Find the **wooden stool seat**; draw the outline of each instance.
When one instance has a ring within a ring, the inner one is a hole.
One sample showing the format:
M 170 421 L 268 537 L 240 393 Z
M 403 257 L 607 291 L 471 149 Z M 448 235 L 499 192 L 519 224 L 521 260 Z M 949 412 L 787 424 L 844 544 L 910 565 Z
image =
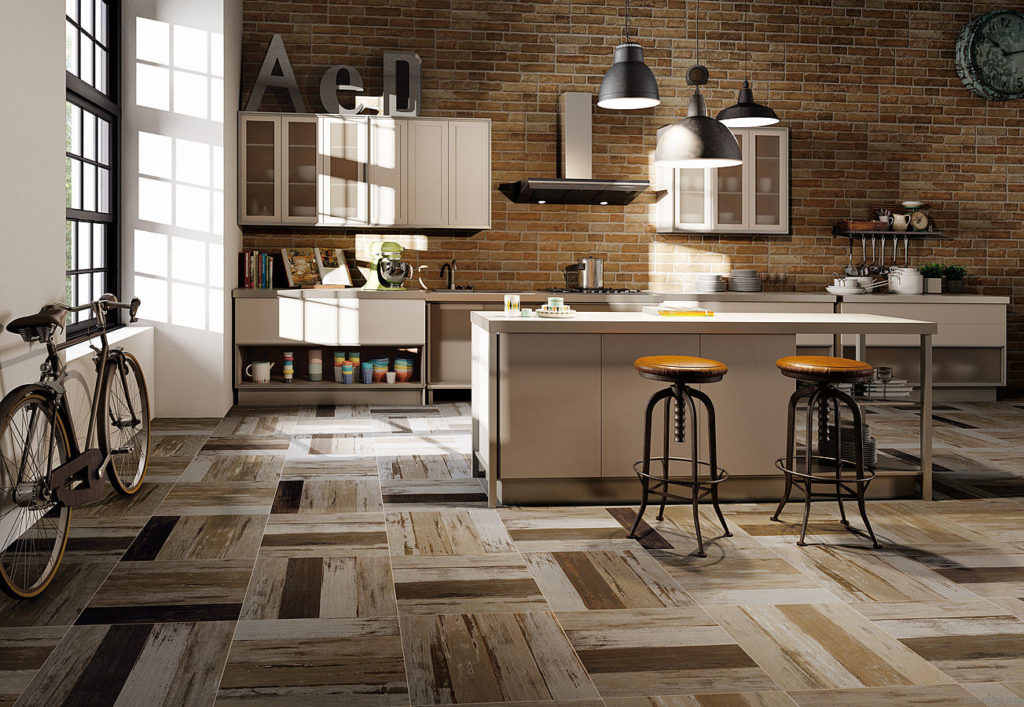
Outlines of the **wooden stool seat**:
M 641 357 L 634 362 L 634 366 L 642 377 L 675 383 L 706 383 L 720 381 L 728 371 L 727 366 L 720 362 L 709 359 L 688 356 L 665 355 Z
M 777 360 L 776 365 L 785 376 L 799 380 L 823 383 L 855 383 L 870 380 L 874 375 L 874 368 L 868 363 L 844 358 L 820 356 L 787 356 Z

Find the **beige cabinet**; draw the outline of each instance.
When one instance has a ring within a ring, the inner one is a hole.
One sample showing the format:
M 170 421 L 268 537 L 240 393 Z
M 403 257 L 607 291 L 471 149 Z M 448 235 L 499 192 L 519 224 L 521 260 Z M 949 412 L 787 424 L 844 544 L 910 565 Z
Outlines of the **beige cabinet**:
M 239 133 L 240 148 L 239 153 L 239 224 L 280 223 L 281 217 L 281 124 L 279 116 L 260 114 L 240 114 Z
M 406 175 L 407 179 L 406 190 L 408 225 L 429 226 L 449 226 L 449 124 L 447 120 L 418 118 L 406 120 Z
M 657 173 L 658 189 L 661 193 L 657 208 L 657 231 L 662 232 L 695 232 L 763 234 L 783 234 L 789 232 L 789 152 L 787 128 L 751 128 L 733 130 L 741 147 L 743 163 L 735 167 L 712 169 L 659 169 Z
M 239 224 L 297 224 L 336 227 L 389 227 L 481 229 L 490 227 L 491 193 L 490 162 L 490 120 L 479 119 L 410 118 L 242 113 L 239 118 Z
M 291 116 L 244 113 L 240 115 L 240 136 L 239 224 L 278 224 L 285 223 L 314 225 L 317 221 L 317 195 L 316 191 L 317 159 L 316 117 L 312 116 Z
M 489 228 L 491 216 L 490 149 L 490 123 L 486 120 L 455 120 L 448 123 L 448 226 L 460 228 Z
M 370 134 L 366 117 L 317 116 L 317 188 L 319 196 L 317 223 L 330 226 L 365 225 L 369 223 L 368 212 L 369 208 L 367 174 L 370 151 Z
M 407 225 L 408 221 L 406 189 L 407 181 L 407 121 L 381 117 L 370 119 L 369 126 L 370 159 L 367 172 L 368 178 L 370 224 L 377 226 Z

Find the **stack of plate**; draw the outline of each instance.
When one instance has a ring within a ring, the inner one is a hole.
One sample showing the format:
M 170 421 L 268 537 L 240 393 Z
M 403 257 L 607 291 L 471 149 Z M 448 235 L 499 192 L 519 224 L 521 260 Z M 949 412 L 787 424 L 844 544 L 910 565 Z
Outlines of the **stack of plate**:
M 852 423 L 843 423 L 842 428 L 842 436 L 841 443 L 843 460 L 856 461 L 856 443 Z M 863 424 L 864 436 L 862 442 L 865 466 L 874 466 L 877 462 L 877 440 L 871 436 L 869 425 Z M 823 439 L 823 430 L 819 430 L 819 448 L 821 456 L 834 457 L 835 453 L 835 440 L 836 430 L 835 425 L 829 425 L 829 432 L 832 439 L 828 440 Z
M 762 284 L 757 270 L 734 270 L 729 274 L 728 287 L 729 291 L 740 292 L 760 292 L 762 289 Z
M 696 291 L 700 293 L 706 293 L 723 292 L 727 290 L 727 281 L 724 276 L 717 274 L 702 273 L 697 275 L 696 282 Z

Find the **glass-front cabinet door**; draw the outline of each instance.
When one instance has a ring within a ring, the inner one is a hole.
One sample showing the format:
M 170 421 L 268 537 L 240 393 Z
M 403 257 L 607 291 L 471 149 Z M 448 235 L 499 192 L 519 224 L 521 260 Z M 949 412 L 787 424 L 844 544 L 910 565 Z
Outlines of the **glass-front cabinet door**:
M 737 130 L 735 134 L 744 158 L 742 164 L 732 167 L 711 170 L 714 175 L 713 205 L 714 229 L 720 231 L 744 231 L 748 229 L 749 219 L 749 199 L 746 198 L 749 166 L 747 136 Z
M 279 181 L 281 166 L 281 120 L 276 116 L 242 115 L 240 121 L 242 150 L 240 167 L 242 172 L 239 217 L 239 223 L 263 223 L 280 221 L 281 217 Z
M 752 203 L 753 209 L 751 230 L 762 232 L 789 232 L 789 187 L 788 130 L 761 130 L 755 129 L 749 131 L 748 140 L 753 143 L 752 158 L 744 161 L 751 166 L 749 190 L 753 196 Z
M 367 117 L 356 117 L 320 116 L 318 125 L 319 137 L 319 223 L 329 225 L 366 225 L 368 221 L 368 194 L 367 167 L 369 156 L 369 129 Z
M 316 118 L 312 116 L 294 117 L 286 116 L 281 118 L 281 126 L 283 145 L 281 170 L 282 180 L 282 222 L 293 223 L 313 224 L 317 222 L 317 149 Z
M 685 168 L 675 170 L 675 186 L 676 202 L 675 217 L 676 227 L 682 230 L 697 230 L 710 227 L 711 221 L 711 209 L 707 198 L 711 191 L 709 181 L 711 174 L 709 170 Z

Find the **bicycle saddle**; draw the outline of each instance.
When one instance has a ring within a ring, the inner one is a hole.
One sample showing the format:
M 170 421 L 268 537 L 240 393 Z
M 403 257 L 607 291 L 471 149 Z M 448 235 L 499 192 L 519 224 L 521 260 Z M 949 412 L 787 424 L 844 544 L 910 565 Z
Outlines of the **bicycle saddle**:
M 67 310 L 51 305 L 45 305 L 37 314 L 29 315 L 12 320 L 6 327 L 8 331 L 18 334 L 26 341 L 42 340 L 51 333 L 52 326 L 64 329 Z

